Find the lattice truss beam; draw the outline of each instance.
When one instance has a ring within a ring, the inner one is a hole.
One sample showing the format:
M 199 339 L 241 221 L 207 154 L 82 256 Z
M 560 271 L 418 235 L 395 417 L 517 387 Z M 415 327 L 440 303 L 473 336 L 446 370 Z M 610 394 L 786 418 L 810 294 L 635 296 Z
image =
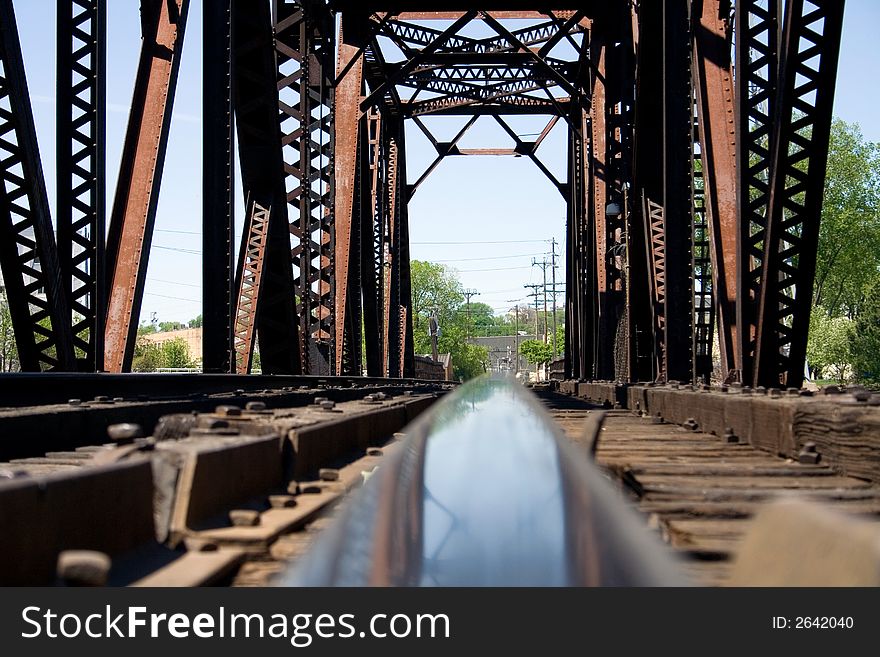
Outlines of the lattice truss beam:
M 458 16 L 445 30 L 378 14 L 371 16 L 385 65 L 374 70 L 368 80 L 371 84 L 371 93 L 364 102 L 364 106 L 374 104 L 389 86 L 397 85 L 404 114 L 410 116 L 444 112 L 515 113 L 541 113 L 560 114 L 560 110 L 578 91 L 574 82 L 579 55 L 590 27 L 584 11 L 566 12 L 564 16 L 548 12 L 547 18 L 525 28 L 509 29 L 492 13 L 473 10 Z M 483 36 L 467 36 L 471 23 L 480 21 Z
M 70 320 L 79 370 L 94 371 L 103 369 L 104 329 L 106 304 L 104 279 L 105 203 L 105 121 L 106 105 L 105 74 L 106 0 L 70 0 L 58 3 L 57 58 L 58 84 L 57 113 L 57 228 L 60 265 L 72 316 Z
M 70 315 L 62 281 L 30 102 L 12 0 L 0 0 L 0 263 L 5 291 L 14 328 L 20 366 L 23 371 L 72 370 L 74 355 L 70 327 Z
M 279 113 L 292 262 L 298 303 L 303 371 L 314 374 L 329 373 L 336 354 L 334 315 L 334 235 L 331 209 L 333 194 L 333 120 L 334 38 L 332 17 L 321 3 L 284 0 L 273 0 L 273 11 L 278 77 Z

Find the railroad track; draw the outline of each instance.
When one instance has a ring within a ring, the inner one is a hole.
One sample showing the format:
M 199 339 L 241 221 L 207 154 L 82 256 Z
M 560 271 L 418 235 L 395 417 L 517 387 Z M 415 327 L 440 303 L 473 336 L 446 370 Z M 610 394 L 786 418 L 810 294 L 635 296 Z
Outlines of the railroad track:
M 537 394 L 567 437 L 577 444 L 592 439 L 582 433 L 587 417 L 604 412 L 604 421 L 594 454 L 597 461 L 611 476 L 648 522 L 680 555 L 686 571 L 697 585 L 721 585 L 729 583 L 736 558 L 757 512 L 769 501 L 782 496 L 819 502 L 839 512 L 870 520 L 880 529 L 880 485 L 864 479 L 843 475 L 825 463 L 802 463 L 793 458 L 781 457 L 736 440 L 734 435 L 719 436 L 699 430 L 693 421 L 678 425 L 622 409 L 614 409 L 611 400 L 591 401 L 540 388 Z
M 224 583 L 265 583 L 315 528 L 292 537 L 359 484 L 397 442 L 396 434 L 450 389 L 449 385 L 411 381 L 370 382 L 355 388 L 347 380 L 304 380 L 300 385 L 218 391 L 182 395 L 178 378 L 168 377 L 165 391 L 155 390 L 151 399 L 98 397 L 86 402 L 0 409 L 0 453 L 15 456 L 0 464 L 0 524 L 6 537 L 0 544 L 0 584 L 54 584 L 59 583 L 189 586 Z M 14 430 L 24 426 L 31 430 L 25 437 Z
M 206 585 L 261 586 L 272 584 L 314 546 L 321 533 L 339 517 L 342 504 L 401 443 L 402 431 L 451 386 L 401 381 L 353 386 L 351 380 L 310 380 L 297 385 L 226 390 L 218 378 L 205 394 L 191 391 L 192 382 L 172 379 L 163 396 L 155 388 L 147 399 L 101 395 L 84 402 L 0 409 L 0 453 L 18 455 L 0 463 L 0 524 L 7 538 L 0 545 L 0 584 Z M 695 584 L 712 586 L 737 583 L 735 565 L 758 512 L 779 495 L 821 502 L 844 514 L 868 520 L 880 528 L 880 485 L 869 477 L 849 476 L 847 470 L 874 467 L 829 457 L 823 460 L 816 446 L 800 446 L 799 457 L 781 457 L 753 445 L 770 439 L 797 444 L 798 418 L 827 403 L 821 399 L 800 410 L 799 399 L 695 394 L 692 389 L 665 388 L 652 391 L 591 384 L 562 392 L 545 385 L 533 389 L 564 437 L 592 455 L 623 495 L 642 515 L 642 522 L 678 552 L 685 572 Z M 865 423 L 877 406 L 837 399 L 842 415 L 826 420 L 851 426 L 854 413 Z M 794 419 L 786 425 L 757 427 L 747 442 L 740 438 L 759 424 L 748 414 Z M 23 426 L 42 428 L 27 439 L 5 429 Z M 729 402 L 744 412 L 727 416 L 712 405 Z M 736 425 L 719 431 L 718 417 Z M 686 409 L 701 418 L 681 418 Z

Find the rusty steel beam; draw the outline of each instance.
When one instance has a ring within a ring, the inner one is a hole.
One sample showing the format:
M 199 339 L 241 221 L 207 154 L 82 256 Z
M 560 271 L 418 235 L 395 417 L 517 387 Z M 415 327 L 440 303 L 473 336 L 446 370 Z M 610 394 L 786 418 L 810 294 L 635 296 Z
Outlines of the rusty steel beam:
M 203 242 L 202 263 L 203 322 L 202 337 L 203 371 L 220 373 L 235 371 L 233 331 L 235 309 L 234 286 L 236 276 L 234 246 L 234 130 L 232 88 L 232 0 L 215 0 L 205 5 L 203 11 L 203 115 L 202 238 Z
M 254 305 L 250 309 L 256 324 L 262 371 L 268 374 L 295 374 L 301 372 L 300 342 L 295 305 L 295 290 L 290 259 L 290 243 L 286 213 L 286 197 L 280 128 L 278 118 L 279 94 L 276 79 L 277 74 L 271 15 L 267 4 L 254 5 L 246 0 L 233 0 L 232 46 L 234 66 L 232 83 L 238 135 L 241 176 L 245 197 L 269 211 L 269 224 L 266 229 L 263 280 Z M 241 353 L 252 353 L 253 347 L 236 350 Z M 242 249 L 247 243 L 246 237 L 242 242 Z
M 15 336 L 20 367 L 23 371 L 70 370 L 74 368 L 74 353 L 70 328 L 70 313 L 62 281 L 48 201 L 12 0 L 1 0 L 0 5 L 0 139 L 0 149 L 5 153 L 0 160 L 0 268 Z
M 332 85 L 334 47 L 332 20 L 313 4 L 307 6 L 299 0 L 274 0 L 273 6 L 281 144 L 287 192 L 287 208 L 296 294 L 299 300 L 300 344 L 303 371 L 312 374 L 329 374 L 335 358 L 334 299 L 334 242 L 332 213 L 334 176 Z
M 335 372 L 348 375 L 360 372 L 360 362 L 343 364 L 346 342 L 346 319 L 349 306 L 354 300 L 348 297 L 360 296 L 360 288 L 352 289 L 349 283 L 350 273 L 360 265 L 353 267 L 352 256 L 356 253 L 359 257 L 360 243 L 352 245 L 354 229 L 360 226 L 360 217 L 354 218 L 355 207 L 361 205 L 356 197 L 361 193 L 356 184 L 359 155 L 366 155 L 360 147 L 361 131 L 362 126 L 360 104 L 363 81 L 363 61 L 357 47 L 342 41 L 339 45 L 339 59 L 337 72 L 349 69 L 337 86 L 335 92 L 334 146 L 335 150 L 334 228 L 335 232 L 335 276 L 336 280 L 335 299 Z M 352 325 L 348 327 L 353 340 L 355 332 L 359 335 L 361 317 L 357 317 L 357 331 L 351 331 Z M 349 344 L 348 348 L 360 351 L 359 339 L 357 346 Z M 349 67 L 349 61 L 354 58 L 359 60 Z
M 781 64 L 775 125 L 776 133 L 772 142 L 768 210 L 760 293 L 758 297 L 758 317 L 753 384 L 766 387 L 800 387 L 803 382 L 807 343 L 832 116 L 834 93 L 841 39 L 844 3 L 838 0 L 787 0 L 781 51 Z
M 595 378 L 605 380 L 613 378 L 613 362 L 612 343 L 609 337 L 609 278 L 607 253 L 608 249 L 608 224 L 606 210 L 610 184 L 608 156 L 608 120 L 609 114 L 607 65 L 609 45 L 607 41 L 607 24 L 604 20 L 594 22 L 590 37 L 590 64 L 593 72 L 591 90 L 589 167 L 591 184 L 590 205 L 591 223 L 595 232 L 594 242 L 596 274 L 594 284 L 587 294 L 595 300 L 596 320 L 593 328 L 594 338 Z
M 130 369 L 133 356 L 164 161 L 189 2 L 185 0 L 143 0 L 142 5 L 143 41 L 113 207 L 107 245 L 107 268 L 110 282 L 105 337 L 105 368 L 111 372 L 122 372 Z
M 76 355 L 76 367 L 82 371 L 99 371 L 103 369 L 106 299 L 104 259 L 106 218 L 105 212 L 106 26 L 106 0 L 66 0 L 58 3 L 57 22 L 57 183 L 56 219 L 59 262 L 71 314 L 70 322 Z
M 693 76 L 697 99 L 699 136 L 706 210 L 708 214 L 713 287 L 716 307 L 721 363 L 721 378 L 726 379 L 731 369 L 741 370 L 742 366 L 735 348 L 737 342 L 736 325 L 737 208 L 736 131 L 734 86 L 731 57 L 729 0 L 700 0 L 693 5 Z

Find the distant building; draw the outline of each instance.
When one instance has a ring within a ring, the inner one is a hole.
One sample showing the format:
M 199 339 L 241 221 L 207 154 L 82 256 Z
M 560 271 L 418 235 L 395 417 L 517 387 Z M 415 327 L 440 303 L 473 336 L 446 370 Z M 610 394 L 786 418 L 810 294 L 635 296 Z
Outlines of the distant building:
M 472 337 L 470 343 L 487 349 L 489 360 L 489 371 L 496 372 L 518 371 L 523 372 L 534 370 L 534 366 L 530 365 L 525 357 L 518 353 L 517 346 L 528 340 L 535 340 L 535 335 L 520 335 L 518 336 L 506 336 Z
M 202 328 L 192 328 L 152 333 L 146 333 L 139 337 L 158 346 L 176 339 L 182 339 L 187 345 L 190 359 L 195 362 L 200 362 L 202 359 Z

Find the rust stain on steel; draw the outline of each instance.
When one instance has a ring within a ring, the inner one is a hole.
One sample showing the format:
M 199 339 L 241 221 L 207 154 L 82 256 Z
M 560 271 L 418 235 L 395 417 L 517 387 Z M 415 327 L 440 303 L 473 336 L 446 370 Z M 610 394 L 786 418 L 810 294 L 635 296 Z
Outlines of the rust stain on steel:
M 387 160 L 387 187 L 386 217 L 382 219 L 387 225 L 387 231 L 389 242 L 387 247 L 384 276 L 383 343 L 383 367 L 386 376 L 392 376 L 390 369 L 390 333 L 392 308 L 397 304 L 391 297 L 393 269 L 395 257 L 394 250 L 397 241 L 394 236 L 396 220 L 398 170 L 398 143 L 396 137 L 389 138 Z
M 695 29 L 694 53 L 695 77 L 698 99 L 699 134 L 703 157 L 706 205 L 709 214 L 710 240 L 713 280 L 717 305 L 722 377 L 732 368 L 742 371 L 741 354 L 735 347 L 737 337 L 736 314 L 736 258 L 737 222 L 736 129 L 734 87 L 727 36 L 730 28 L 729 22 L 719 17 L 720 0 L 704 0 L 702 14 Z
M 121 372 L 126 364 L 126 353 L 131 351 L 144 282 L 161 175 L 161 169 L 173 101 L 173 85 L 189 0 L 152 3 L 158 6 L 158 22 L 154 39 L 145 34 L 141 53 L 132 109 L 126 139 L 122 170 L 114 204 L 112 222 L 118 225 L 119 238 L 109 293 L 105 341 L 105 368 L 111 372 Z M 174 7 L 174 16 L 169 11 L 169 7 Z
M 609 180 L 607 144 L 607 98 L 606 73 L 607 49 L 604 34 L 600 35 L 595 30 L 591 35 L 590 45 L 591 63 L 595 73 L 591 96 L 591 130 L 590 167 L 593 173 L 593 205 L 595 236 L 596 281 L 594 294 L 598 294 L 600 336 L 607 335 L 603 330 L 609 319 L 608 314 L 610 310 L 608 306 L 607 238 L 608 230 L 606 213 L 607 191 Z M 596 369 L 601 371 L 602 355 Z
M 344 329 L 351 240 L 352 218 L 355 189 L 355 179 L 360 121 L 360 106 L 363 71 L 363 58 L 357 47 L 341 42 L 337 67 L 337 75 L 345 69 L 350 68 L 335 89 L 335 215 L 334 219 L 335 241 L 335 275 L 336 279 L 335 310 L 335 369 L 337 373 L 342 371 Z M 359 60 L 348 67 L 354 56 Z

